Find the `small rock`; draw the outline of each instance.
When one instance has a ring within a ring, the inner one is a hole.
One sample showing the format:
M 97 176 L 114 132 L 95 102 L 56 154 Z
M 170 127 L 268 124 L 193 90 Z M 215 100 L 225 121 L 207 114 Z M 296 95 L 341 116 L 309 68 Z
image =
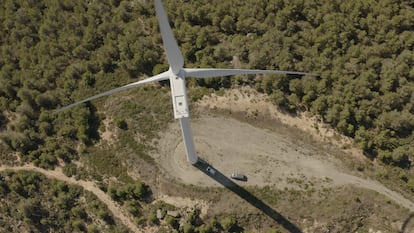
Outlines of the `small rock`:
M 161 209 L 157 209 L 156 215 L 157 219 L 163 219 L 164 217 L 164 213 Z
M 176 210 L 177 211 L 167 211 L 167 215 L 174 217 L 180 217 L 180 212 Z

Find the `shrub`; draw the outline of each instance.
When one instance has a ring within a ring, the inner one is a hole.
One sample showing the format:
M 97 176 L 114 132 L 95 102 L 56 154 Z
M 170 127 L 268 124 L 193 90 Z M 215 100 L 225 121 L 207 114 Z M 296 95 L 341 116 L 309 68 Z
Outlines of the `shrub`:
M 414 179 L 410 178 L 412 179 L 409 179 L 407 183 L 407 187 L 413 192 L 414 192 Z
M 384 168 L 380 169 L 377 171 L 377 176 L 381 178 L 388 179 L 389 175 L 387 170 Z
M 63 172 L 66 176 L 71 177 L 77 174 L 77 166 L 74 164 L 72 163 L 68 163 L 70 164 L 65 165 L 62 170 L 63 170 Z
M 364 171 L 365 168 L 363 164 L 357 164 L 356 167 L 357 170 L 361 172 Z
M 85 219 L 86 220 L 88 215 L 87 215 L 86 211 L 82 207 L 76 206 L 71 209 L 71 213 L 73 216 L 78 217 L 82 219 Z
M 185 226 L 184 224 L 183 231 L 185 233 L 194 233 L 194 227 L 190 224 L 186 224 Z
M 140 205 L 138 201 L 134 200 L 129 200 L 131 201 L 127 201 L 125 205 L 126 205 L 126 209 L 134 216 L 136 217 L 140 215 L 141 210 L 140 209 Z
M 202 225 L 197 229 L 199 233 L 211 233 L 216 232 L 212 229 L 214 228 L 209 224 L 205 224 L 203 225 Z
M 235 217 L 231 216 L 227 216 L 220 220 L 220 224 L 222 227 L 226 232 L 230 232 L 231 230 L 237 226 L 237 221 Z
M 159 221 L 155 213 L 151 213 L 148 217 L 148 221 L 149 225 L 158 225 L 159 223 Z
M 172 228 L 177 229 L 178 227 L 178 223 L 177 219 L 171 216 L 167 215 L 165 218 L 166 223 L 172 227 Z
M 98 227 L 95 225 L 89 225 L 87 228 L 87 233 L 99 233 Z
M 399 172 L 399 177 L 398 175 L 399 179 L 400 179 L 404 181 L 404 182 L 408 182 L 408 177 L 406 172 L 402 170 L 402 171 Z
M 126 121 L 124 119 L 120 119 L 119 118 L 115 119 L 115 125 L 119 128 L 124 130 L 128 129 L 128 125 Z
M 84 231 L 85 228 L 82 221 L 80 220 L 75 220 L 72 222 L 72 226 L 74 230 L 80 231 Z

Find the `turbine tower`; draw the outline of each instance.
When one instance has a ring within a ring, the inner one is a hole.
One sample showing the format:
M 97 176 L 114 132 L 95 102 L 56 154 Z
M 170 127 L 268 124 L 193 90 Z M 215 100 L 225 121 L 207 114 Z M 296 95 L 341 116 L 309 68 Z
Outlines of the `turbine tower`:
M 181 128 L 187 159 L 187 161 L 193 165 L 197 163 L 198 159 L 191 130 L 189 119 L 189 107 L 186 90 L 185 77 L 206 78 L 245 74 L 283 74 L 306 75 L 314 75 L 314 74 L 290 71 L 268 70 L 236 69 L 193 68 L 184 68 L 184 59 L 176 41 L 161 2 L 161 0 L 155 0 L 154 4 L 158 20 L 164 46 L 169 65 L 169 70 L 149 78 L 107 91 L 69 105 L 57 110 L 59 112 L 92 100 L 118 92 L 142 85 L 147 83 L 166 80 L 170 80 L 174 117 L 180 121 Z

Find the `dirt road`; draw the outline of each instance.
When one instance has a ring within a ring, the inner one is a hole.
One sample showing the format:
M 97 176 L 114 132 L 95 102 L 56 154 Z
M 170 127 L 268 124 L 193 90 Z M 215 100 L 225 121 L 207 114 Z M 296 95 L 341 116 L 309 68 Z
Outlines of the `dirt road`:
M 31 165 L 27 165 L 23 166 L 10 167 L 6 166 L 0 166 L 0 171 L 9 170 L 18 171 L 22 171 L 22 170 L 38 172 L 44 175 L 49 178 L 60 180 L 72 184 L 82 186 L 84 189 L 89 191 L 96 195 L 99 200 L 106 204 L 108 208 L 112 213 L 114 217 L 118 219 L 133 232 L 152 232 L 151 229 L 140 229 L 135 225 L 130 217 L 126 213 L 121 206 L 116 203 L 105 193 L 100 189 L 97 186 L 94 182 L 90 181 L 78 180 L 65 176 L 60 168 L 53 170 L 47 170 Z

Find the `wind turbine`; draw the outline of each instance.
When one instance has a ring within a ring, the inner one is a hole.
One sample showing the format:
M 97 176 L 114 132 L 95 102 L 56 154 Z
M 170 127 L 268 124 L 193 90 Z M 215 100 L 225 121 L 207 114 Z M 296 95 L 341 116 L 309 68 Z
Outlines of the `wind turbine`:
M 307 73 L 290 71 L 268 70 L 236 69 L 195 68 L 184 68 L 184 59 L 175 39 L 166 14 L 162 5 L 161 0 L 155 0 L 154 4 L 157 16 L 167 58 L 169 65 L 169 70 L 149 78 L 107 91 L 77 102 L 69 105 L 57 110 L 59 112 L 64 110 L 81 104 L 98 98 L 145 84 L 158 81 L 169 80 L 171 89 L 174 117 L 180 121 L 181 128 L 187 159 L 193 165 L 197 163 L 198 159 L 195 148 L 189 120 L 189 107 L 186 90 L 185 78 L 189 76 L 197 78 L 206 78 L 245 74 L 283 74 L 306 75 L 315 75 Z

